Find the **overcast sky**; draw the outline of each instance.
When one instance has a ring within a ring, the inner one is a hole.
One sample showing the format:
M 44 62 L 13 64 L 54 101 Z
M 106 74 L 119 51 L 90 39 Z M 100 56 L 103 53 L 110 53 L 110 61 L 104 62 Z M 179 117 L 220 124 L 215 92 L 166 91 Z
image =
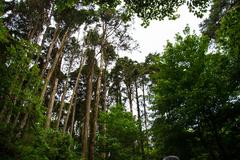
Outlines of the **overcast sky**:
M 127 56 L 131 58 L 140 62 L 144 61 L 146 56 L 150 53 L 160 52 L 164 51 L 162 50 L 168 39 L 172 42 L 173 42 L 175 35 L 175 34 L 179 32 L 182 33 L 182 32 L 188 23 L 191 29 L 191 30 L 195 30 L 197 34 L 200 34 L 199 28 L 199 24 L 201 23 L 203 19 L 198 18 L 191 13 L 189 13 L 187 6 L 184 6 L 180 7 L 178 13 L 180 14 L 180 18 L 176 19 L 178 20 L 151 21 L 150 25 L 146 28 L 142 27 L 141 24 L 141 20 L 137 19 L 133 27 L 132 34 L 133 38 L 138 42 L 140 47 L 139 51 L 135 51 L 131 54 L 127 53 L 122 53 L 121 56 Z

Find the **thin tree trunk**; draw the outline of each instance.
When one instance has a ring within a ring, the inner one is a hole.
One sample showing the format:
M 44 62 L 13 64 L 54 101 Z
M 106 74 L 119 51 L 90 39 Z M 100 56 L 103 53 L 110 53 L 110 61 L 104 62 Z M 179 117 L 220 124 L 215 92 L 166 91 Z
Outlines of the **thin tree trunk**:
M 50 128 L 51 118 L 53 108 L 55 100 L 55 96 L 57 89 L 58 82 L 58 78 L 55 78 L 54 86 L 51 94 L 48 106 L 47 117 L 46 125 L 45 126 L 46 128 Z
M 10 110 L 7 116 L 6 120 L 6 124 L 9 124 L 12 116 L 12 108 L 10 108 Z
M 20 111 L 19 111 L 16 116 L 13 122 L 13 127 L 14 129 L 17 125 L 20 115 Z
M 141 119 L 140 106 L 139 102 L 138 87 L 136 80 L 135 83 L 135 92 L 137 108 L 138 118 L 139 127 L 140 133 L 142 135 L 142 130 Z M 143 141 L 143 137 L 141 136 L 140 139 L 140 143 L 142 158 L 143 160 L 145 159 L 144 146 Z
M 148 160 L 149 146 L 149 144 L 148 137 L 149 139 L 148 135 L 149 137 L 148 132 L 147 120 L 148 122 L 147 115 L 146 105 L 145 94 L 145 86 L 143 81 L 142 84 L 142 88 L 143 96 L 143 100 L 144 114 L 144 121 L 146 133 L 147 138 L 146 139 L 147 154 L 146 155 Z
M 106 101 L 107 91 L 106 76 L 106 71 L 107 65 L 106 65 L 107 63 L 105 62 L 105 69 L 103 73 L 103 103 L 102 110 L 103 112 L 107 112 L 108 108 L 107 107 Z M 106 135 L 107 127 L 105 122 L 103 125 L 103 136 L 105 137 Z M 101 155 L 102 159 L 105 160 L 106 158 L 107 153 L 105 152 L 103 153 Z M 103 150 L 105 151 L 106 145 L 106 144 L 104 141 L 102 145 L 103 149 L 104 148 Z
M 72 116 L 71 125 L 70 131 L 70 135 L 73 135 L 74 127 L 75 117 L 76 107 L 77 99 L 75 98 L 73 106 Z
M 133 110 L 132 97 L 132 92 L 131 85 L 127 85 L 127 94 L 129 101 L 130 111 L 133 115 Z
M 60 26 L 58 23 L 57 26 L 54 32 L 52 40 L 51 40 L 47 55 L 46 59 L 46 63 L 45 61 L 42 71 L 42 76 L 43 78 L 48 65 L 52 52 L 53 49 L 57 41 L 58 37 L 60 33 L 59 30 L 60 32 Z
M 92 97 L 92 85 L 93 81 L 94 65 L 94 55 L 92 56 L 93 57 L 89 56 L 90 61 L 89 64 L 89 71 L 87 79 L 87 91 L 86 100 L 85 117 L 84 122 L 83 131 L 82 152 L 82 160 L 87 160 L 87 156 L 88 142 L 89 123 L 90 117 L 90 112 Z
M 20 129 L 23 129 L 25 127 L 28 117 L 29 114 L 27 113 L 25 113 L 20 125 Z
M 102 52 L 101 56 L 100 65 L 100 71 L 97 82 L 96 94 L 95 107 L 93 111 L 93 121 L 92 132 L 91 130 L 92 135 L 90 137 L 90 141 L 89 156 L 89 160 L 94 160 L 94 151 L 96 140 L 96 132 L 97 126 L 98 114 L 100 98 L 101 84 L 102 77 L 103 73 L 104 63 L 104 56 Z
M 70 104 L 68 110 L 66 118 L 65 116 L 64 125 L 63 132 L 65 133 L 67 126 L 71 110 L 73 103 L 76 93 L 78 86 L 79 86 L 79 82 L 81 74 L 85 60 L 85 58 L 84 56 L 80 65 L 79 71 L 77 77 L 76 82 L 74 87 L 72 96 L 70 100 Z
M 63 94 L 62 92 L 60 107 L 58 113 L 58 117 L 57 115 L 58 118 L 57 119 L 56 128 L 59 128 L 60 123 L 62 115 L 62 111 L 64 107 L 65 102 L 64 102 L 67 91 L 67 88 L 68 84 L 67 79 L 66 79 L 63 89 Z
M 49 82 L 56 67 L 58 62 L 59 62 L 59 59 L 62 55 L 65 44 L 66 41 L 68 37 L 69 29 L 67 29 L 62 39 L 61 46 L 58 50 L 55 57 L 53 64 L 51 68 L 48 72 L 47 76 L 45 80 L 43 88 L 41 94 L 41 98 L 40 96 L 41 103 L 43 102 L 44 98 L 47 88 Z

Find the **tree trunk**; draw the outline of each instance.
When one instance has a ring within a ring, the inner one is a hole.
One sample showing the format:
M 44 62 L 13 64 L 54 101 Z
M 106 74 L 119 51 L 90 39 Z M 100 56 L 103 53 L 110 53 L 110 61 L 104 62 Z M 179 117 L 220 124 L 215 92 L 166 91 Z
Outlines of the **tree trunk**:
M 144 148 L 143 140 L 142 133 L 141 117 L 140 108 L 139 100 L 138 91 L 138 86 L 136 80 L 135 82 L 135 92 L 137 109 L 138 117 L 139 128 L 141 136 L 140 139 L 140 143 L 142 158 L 143 160 L 145 159 Z
M 55 78 L 55 80 L 52 92 L 50 98 L 48 106 L 47 117 L 46 125 L 45 126 L 46 128 L 50 128 L 51 118 L 53 108 L 55 99 L 55 95 L 57 90 L 58 80 L 58 78 Z
M 82 152 L 82 160 L 87 160 L 87 156 L 88 142 L 89 122 L 90 118 L 90 112 L 92 97 L 92 85 L 93 81 L 94 67 L 94 55 L 90 56 L 89 57 L 90 60 L 89 65 L 89 72 L 87 78 L 87 90 L 86 101 L 85 116 L 83 129 Z
M 69 29 L 67 29 L 62 39 L 60 48 L 59 48 L 57 52 L 52 66 L 50 70 L 49 70 L 46 78 L 44 84 L 41 94 L 40 101 L 41 99 L 41 103 L 43 102 L 44 98 L 47 88 L 49 82 L 56 67 L 58 62 L 59 62 L 59 59 L 62 55 L 65 44 L 66 41 L 68 37 Z
M 127 85 L 127 94 L 129 101 L 130 112 L 133 114 L 133 110 L 132 97 L 132 90 L 131 85 Z
M 73 135 L 74 128 L 75 118 L 76 107 L 77 99 L 75 98 L 73 106 L 72 116 L 71 125 L 70 131 L 70 135 Z
M 63 94 L 62 92 L 60 107 L 58 113 L 56 126 L 57 130 L 59 127 L 62 115 L 62 113 L 64 106 L 65 102 L 64 102 L 67 91 L 67 88 L 68 84 L 67 79 L 66 79 L 63 89 Z
M 67 115 L 64 121 L 64 125 L 63 132 L 65 133 L 67 126 L 67 125 L 69 118 L 71 110 L 74 100 L 78 86 L 79 86 L 79 82 L 81 74 L 85 60 L 85 58 L 84 56 L 80 65 L 79 71 L 77 77 L 75 85 L 73 89 L 73 93 L 71 98 L 70 100 L 70 104 L 68 110 Z
M 147 116 L 146 104 L 145 95 L 145 86 L 143 81 L 142 83 L 142 88 L 143 96 L 143 100 L 144 114 L 144 121 L 146 133 L 146 138 L 147 136 L 146 140 L 147 154 L 146 155 L 148 160 L 149 146 L 148 135 L 149 137 L 148 133 L 148 129 L 147 122 L 148 121 Z
M 52 40 L 51 40 L 47 55 L 46 59 L 46 63 L 45 61 L 42 71 L 42 76 L 43 78 L 48 65 L 52 52 L 53 49 L 56 43 L 60 32 L 58 31 L 60 31 L 60 27 L 58 23 L 57 26 L 54 32 Z
M 91 133 L 92 133 L 90 137 L 90 141 L 89 156 L 89 160 L 94 160 L 94 151 L 96 140 L 96 132 L 97 126 L 98 114 L 100 98 L 101 84 L 102 77 L 103 73 L 104 63 L 104 56 L 102 52 L 101 56 L 100 65 L 100 71 L 97 82 L 96 94 L 95 107 L 93 111 L 93 118 L 92 129 Z
M 23 129 L 25 127 L 28 117 L 28 113 L 25 113 L 20 125 L 20 129 Z
M 20 111 L 19 111 L 16 116 L 13 122 L 13 127 L 14 129 L 17 125 L 20 115 Z

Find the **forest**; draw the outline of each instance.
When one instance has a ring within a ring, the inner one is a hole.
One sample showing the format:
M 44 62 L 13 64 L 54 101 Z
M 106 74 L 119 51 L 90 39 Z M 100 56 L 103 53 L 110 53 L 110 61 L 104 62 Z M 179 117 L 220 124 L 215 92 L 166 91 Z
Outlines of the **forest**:
M 182 160 L 240 160 L 240 140 L 240 0 L 234 0 L 88 0 L 0 0 L 0 160 L 161 160 L 166 156 L 173 155 L 177 156 Z M 139 46 L 129 32 L 132 25 L 132 20 L 136 17 L 141 18 L 143 27 L 148 27 L 152 20 L 178 19 L 177 9 L 185 4 L 190 12 L 200 18 L 208 11 L 208 17 L 201 22 L 201 34 L 197 35 L 188 25 L 181 33 L 176 33 L 174 41 L 167 41 L 163 52 L 149 53 L 144 62 L 139 62 L 128 57 L 121 57 L 120 53 L 124 51 L 131 53 Z

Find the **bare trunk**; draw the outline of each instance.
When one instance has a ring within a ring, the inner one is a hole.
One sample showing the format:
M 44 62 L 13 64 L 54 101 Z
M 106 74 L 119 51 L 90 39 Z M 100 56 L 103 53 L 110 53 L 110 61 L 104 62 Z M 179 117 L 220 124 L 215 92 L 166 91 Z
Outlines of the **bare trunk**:
M 20 129 L 23 129 L 25 126 L 27 122 L 28 117 L 28 113 L 25 113 L 20 125 Z
M 144 121 L 146 133 L 147 138 L 146 139 L 147 154 L 146 155 L 148 160 L 149 147 L 149 143 L 148 138 L 149 134 L 148 136 L 148 131 L 147 120 L 148 122 L 147 115 L 146 105 L 145 94 L 145 86 L 143 81 L 142 83 L 142 88 L 143 96 L 143 100 L 144 114 Z
M 41 94 L 40 101 L 41 99 L 41 103 L 43 102 L 44 98 L 47 88 L 49 82 L 56 67 L 58 62 L 59 62 L 59 59 L 62 55 L 64 46 L 68 36 L 69 29 L 67 29 L 62 39 L 61 46 L 58 50 L 55 57 L 53 64 L 50 70 L 49 70 L 46 78 L 44 84 Z
M 20 116 L 20 112 L 18 112 L 14 120 L 13 124 L 13 128 L 15 128 L 16 127 Z
M 10 110 L 7 116 L 6 120 L 6 124 L 9 124 L 12 116 L 12 108 L 10 108 Z
M 132 97 L 132 92 L 131 85 L 127 85 L 127 94 L 129 101 L 130 112 L 133 114 L 133 110 Z
M 55 100 L 55 96 L 57 89 L 58 82 L 58 78 L 55 78 L 54 86 L 51 94 L 48 106 L 47 117 L 46 125 L 45 126 L 46 128 L 50 128 L 51 118 L 53 108 Z
M 91 130 L 92 135 L 90 137 L 89 160 L 94 160 L 94 151 L 96 140 L 96 132 L 97 126 L 98 114 L 100 98 L 101 84 L 102 77 L 103 73 L 104 63 L 104 56 L 102 52 L 101 56 L 100 65 L 100 71 L 97 82 L 96 94 L 95 107 L 93 111 L 93 121 L 92 132 Z
M 60 27 L 58 23 L 57 26 L 54 32 L 52 40 L 50 43 L 50 44 L 47 55 L 46 59 L 46 63 L 45 61 L 42 71 L 42 77 L 44 77 L 45 72 L 47 68 L 51 55 L 53 49 L 56 43 L 60 32 L 58 31 L 60 31 Z
M 106 101 L 107 91 L 106 84 L 107 86 L 106 81 L 106 74 L 105 72 L 107 71 L 104 71 L 103 76 L 103 105 L 102 110 L 103 112 L 107 112 L 108 108 L 107 107 Z M 107 128 L 106 123 L 104 123 L 103 126 L 103 134 L 104 138 L 106 136 Z M 102 159 L 105 160 L 106 158 L 107 153 L 105 152 L 101 154 Z M 106 146 L 106 144 L 107 143 L 103 142 L 102 146 L 104 149 L 102 150 L 105 150 Z M 105 62 L 105 64 L 105 70 L 107 67 Z
M 63 94 L 62 92 L 60 107 L 58 113 L 58 117 L 57 115 L 58 118 L 57 119 L 56 128 L 59 128 L 60 123 L 62 115 L 62 111 L 64 107 L 65 102 L 64 102 L 67 91 L 67 87 L 68 83 L 66 79 L 63 89 Z
M 74 87 L 72 96 L 70 100 L 70 104 L 68 110 L 67 115 L 64 121 L 64 125 L 63 132 L 65 133 L 67 126 L 71 110 L 73 104 L 77 89 L 79 85 L 79 82 L 80 78 L 84 63 L 85 59 L 85 58 L 84 56 L 80 65 L 79 71 L 77 77 L 76 82 Z
M 87 91 L 86 100 L 85 117 L 84 122 L 83 131 L 82 152 L 82 160 L 87 160 L 87 156 L 88 142 L 89 123 L 90 117 L 90 112 L 92 97 L 92 85 L 94 69 L 94 56 L 90 57 L 89 58 L 89 71 L 87 79 L 88 80 L 87 85 Z
M 72 118 L 71 122 L 70 135 L 73 135 L 74 127 L 75 118 L 76 106 L 77 100 L 76 97 L 73 105 Z
M 143 140 L 142 133 L 141 117 L 140 108 L 139 99 L 138 92 L 138 88 L 136 80 L 135 82 L 135 86 L 136 100 L 137 107 L 138 119 L 140 133 L 141 135 L 140 139 L 140 143 L 142 158 L 144 160 L 145 159 L 144 148 Z

